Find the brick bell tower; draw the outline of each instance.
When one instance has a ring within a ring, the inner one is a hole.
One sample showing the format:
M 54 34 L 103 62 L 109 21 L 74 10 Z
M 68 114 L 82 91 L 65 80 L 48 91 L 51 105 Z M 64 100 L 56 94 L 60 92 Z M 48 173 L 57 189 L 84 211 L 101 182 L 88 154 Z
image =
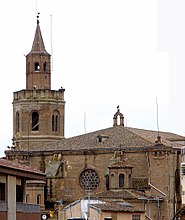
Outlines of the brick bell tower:
M 31 51 L 27 54 L 26 59 L 26 89 L 18 91 L 13 93 L 13 142 L 15 149 L 20 150 L 32 150 L 36 149 L 44 150 L 44 146 L 53 142 L 60 140 L 64 137 L 64 116 L 65 110 L 64 91 L 66 91 L 62 88 L 58 90 L 51 90 L 51 68 L 50 59 L 51 55 L 46 51 L 43 40 L 39 23 L 39 16 L 37 16 L 37 24 L 33 43 Z

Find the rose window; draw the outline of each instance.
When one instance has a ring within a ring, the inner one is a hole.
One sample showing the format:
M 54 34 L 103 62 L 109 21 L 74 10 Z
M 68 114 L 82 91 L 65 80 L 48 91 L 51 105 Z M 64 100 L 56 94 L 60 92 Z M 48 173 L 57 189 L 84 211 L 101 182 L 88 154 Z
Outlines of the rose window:
M 96 171 L 91 169 L 87 169 L 83 171 L 80 175 L 79 179 L 81 188 L 85 190 L 86 191 L 92 191 L 97 189 L 99 185 L 100 181 L 99 177 Z

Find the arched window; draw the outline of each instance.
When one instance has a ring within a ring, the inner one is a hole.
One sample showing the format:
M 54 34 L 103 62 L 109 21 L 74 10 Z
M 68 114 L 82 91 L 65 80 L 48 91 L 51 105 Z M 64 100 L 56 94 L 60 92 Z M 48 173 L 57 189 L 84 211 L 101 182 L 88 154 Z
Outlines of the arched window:
M 40 66 L 38 62 L 35 62 L 34 67 L 35 71 L 39 71 L 40 70 Z
M 54 111 L 52 117 L 52 131 L 55 132 L 59 131 L 59 112 L 58 111 Z
M 39 131 L 39 113 L 35 111 L 33 112 L 32 113 L 32 131 Z
M 125 175 L 124 174 L 120 174 L 119 177 L 119 187 L 122 188 L 124 187 Z
M 106 184 L 106 189 L 109 190 L 109 175 L 107 175 L 105 176 Z
M 44 72 L 48 71 L 47 70 L 47 62 L 44 62 L 43 67 Z
M 19 132 L 19 112 L 16 112 L 16 133 Z

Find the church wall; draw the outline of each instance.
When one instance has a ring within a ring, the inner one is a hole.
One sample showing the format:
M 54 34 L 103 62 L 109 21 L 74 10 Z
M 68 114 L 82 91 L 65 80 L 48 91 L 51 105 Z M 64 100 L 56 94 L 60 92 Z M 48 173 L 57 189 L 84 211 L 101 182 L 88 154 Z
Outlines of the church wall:
M 135 177 L 147 177 L 148 175 L 148 166 L 146 157 L 145 152 L 141 151 L 136 151 L 134 152 L 127 152 L 125 153 L 125 157 L 126 163 L 127 163 L 132 166 L 133 166 L 132 172 L 132 176 Z
M 100 179 L 100 183 L 98 188 L 92 193 L 97 193 L 105 190 L 106 189 L 105 178 L 109 161 L 112 155 L 110 154 L 97 155 L 93 154 L 94 155 L 67 155 L 63 157 L 63 160 L 67 161 L 66 172 L 66 173 L 64 177 L 65 191 L 67 192 L 63 192 L 64 197 L 69 197 L 68 192 L 71 192 L 71 199 L 74 200 L 78 199 L 83 196 L 88 196 L 89 194 L 84 190 L 80 187 L 79 178 L 81 172 L 86 169 L 92 169 L 96 171 L 97 172 Z

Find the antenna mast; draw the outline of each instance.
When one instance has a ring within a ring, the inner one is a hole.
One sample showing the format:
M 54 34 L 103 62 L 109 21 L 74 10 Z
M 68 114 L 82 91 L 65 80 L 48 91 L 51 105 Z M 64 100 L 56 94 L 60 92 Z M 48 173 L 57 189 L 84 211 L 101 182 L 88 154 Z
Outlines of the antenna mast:
M 84 112 L 84 130 L 86 134 L 86 112 Z
M 50 37 L 51 51 L 51 69 L 53 72 L 53 50 L 52 37 L 52 13 L 50 16 Z
M 157 113 L 157 125 L 158 137 L 159 135 L 159 128 L 158 115 L 158 103 L 157 98 L 156 96 L 156 101 Z

